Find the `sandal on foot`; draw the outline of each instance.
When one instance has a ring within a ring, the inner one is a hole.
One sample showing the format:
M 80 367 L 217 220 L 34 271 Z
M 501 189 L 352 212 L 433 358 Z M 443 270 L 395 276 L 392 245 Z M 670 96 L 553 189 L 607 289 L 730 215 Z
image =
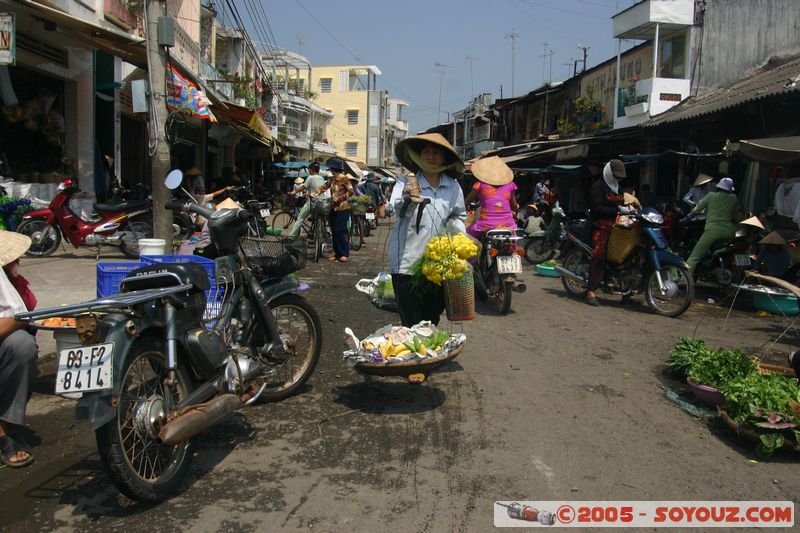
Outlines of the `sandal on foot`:
M 339 262 L 347 262 L 349 261 L 349 257 L 345 256 L 343 256 L 338 259 Z
M 30 465 L 34 460 L 34 458 L 29 447 L 18 442 L 8 435 L 0 439 L 0 462 L 9 467 L 14 468 L 20 468 Z M 14 461 L 12 458 L 19 452 L 27 453 L 27 458 Z

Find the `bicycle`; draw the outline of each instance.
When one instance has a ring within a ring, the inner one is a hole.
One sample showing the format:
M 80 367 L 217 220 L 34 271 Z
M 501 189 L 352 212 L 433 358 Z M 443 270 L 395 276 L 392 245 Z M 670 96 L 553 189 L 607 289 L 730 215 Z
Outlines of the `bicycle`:
M 325 230 L 326 220 L 330 212 L 330 206 L 331 202 L 330 198 L 313 197 L 308 200 L 312 202 L 310 215 L 306 221 L 311 221 L 311 233 L 313 240 L 313 258 L 316 263 L 323 254 L 326 236 L 326 228 Z
M 351 215 L 348 221 L 348 240 L 349 248 L 357 251 L 362 247 L 364 238 L 364 226 L 365 220 L 363 216 L 351 213 Z

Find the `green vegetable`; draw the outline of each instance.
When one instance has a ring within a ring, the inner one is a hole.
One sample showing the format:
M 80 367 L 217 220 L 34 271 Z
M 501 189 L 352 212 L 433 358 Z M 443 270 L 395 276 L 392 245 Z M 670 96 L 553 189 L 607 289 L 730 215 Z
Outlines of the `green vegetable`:
M 554 260 L 549 260 L 542 263 L 541 264 L 542 266 L 547 267 L 555 267 L 557 264 L 558 263 Z
M 667 360 L 666 365 L 669 373 L 678 378 L 685 379 L 693 363 L 698 358 L 698 353 L 701 348 L 705 348 L 705 344 L 703 340 L 694 338 L 680 337 L 676 343 Z
M 696 383 L 719 389 L 723 385 L 733 379 L 755 373 L 757 369 L 756 363 L 739 350 L 729 351 L 721 349 L 713 350 L 704 347 L 699 349 L 688 371 L 688 377 Z
M 791 412 L 790 401 L 800 401 L 800 387 L 795 379 L 779 375 L 761 375 L 753 372 L 753 374 L 737 377 L 720 385 L 719 389 L 724 394 L 726 402 L 726 409 L 732 418 L 739 422 L 744 422 L 753 417 L 758 417 L 759 411 L 769 413 L 784 413 Z

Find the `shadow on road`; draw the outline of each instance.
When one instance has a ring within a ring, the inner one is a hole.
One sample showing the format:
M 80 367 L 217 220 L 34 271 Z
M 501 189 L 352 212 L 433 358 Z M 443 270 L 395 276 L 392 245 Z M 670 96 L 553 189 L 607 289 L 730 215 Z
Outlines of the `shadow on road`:
M 81 516 L 94 520 L 100 517 L 127 517 L 142 514 L 159 505 L 132 501 L 120 494 L 104 471 L 100 458 L 96 452 L 83 455 L 70 454 L 66 457 L 52 461 L 15 487 L 0 495 L 4 510 L 0 519 L 0 526 L 12 524 L 23 519 L 45 500 L 56 501 L 60 505 L 71 509 L 70 516 L 77 518 Z M 196 437 L 192 467 L 181 488 L 181 493 L 207 475 L 236 448 L 239 443 L 253 439 L 260 430 L 253 427 L 242 413 L 234 413 L 219 423 L 210 431 Z
M 333 390 L 337 396 L 334 401 L 351 409 L 376 414 L 408 414 L 425 412 L 439 407 L 444 403 L 446 396 L 442 390 L 426 385 L 418 385 L 397 381 L 387 381 L 394 378 L 384 378 L 388 380 L 380 381 L 375 380 L 343 386 Z

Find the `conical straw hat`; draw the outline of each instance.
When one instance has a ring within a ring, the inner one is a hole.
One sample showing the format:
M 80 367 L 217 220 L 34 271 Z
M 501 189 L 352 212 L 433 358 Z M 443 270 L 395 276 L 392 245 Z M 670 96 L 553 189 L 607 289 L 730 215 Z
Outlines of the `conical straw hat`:
M 758 244 L 771 245 L 776 245 L 781 246 L 786 244 L 785 240 L 777 231 L 773 231 L 765 237 L 758 242 Z
M 395 149 L 395 154 L 399 162 L 406 168 L 416 172 L 420 170 L 417 164 L 409 157 L 408 152 L 413 151 L 419 155 L 422 146 L 427 142 L 438 146 L 444 149 L 447 163 L 454 163 L 453 171 L 447 171 L 448 175 L 455 174 L 453 177 L 459 177 L 463 174 L 464 166 L 462 159 L 445 137 L 437 133 L 429 133 L 405 138 L 398 143 Z
M 2 230 L 0 230 L 0 267 L 7 265 L 20 257 L 28 250 L 31 244 L 31 239 L 27 236 L 19 233 Z
M 475 177 L 482 182 L 495 186 L 501 186 L 510 183 L 513 179 L 513 171 L 500 157 L 496 156 L 484 158 L 475 161 L 472 165 L 471 170 Z

